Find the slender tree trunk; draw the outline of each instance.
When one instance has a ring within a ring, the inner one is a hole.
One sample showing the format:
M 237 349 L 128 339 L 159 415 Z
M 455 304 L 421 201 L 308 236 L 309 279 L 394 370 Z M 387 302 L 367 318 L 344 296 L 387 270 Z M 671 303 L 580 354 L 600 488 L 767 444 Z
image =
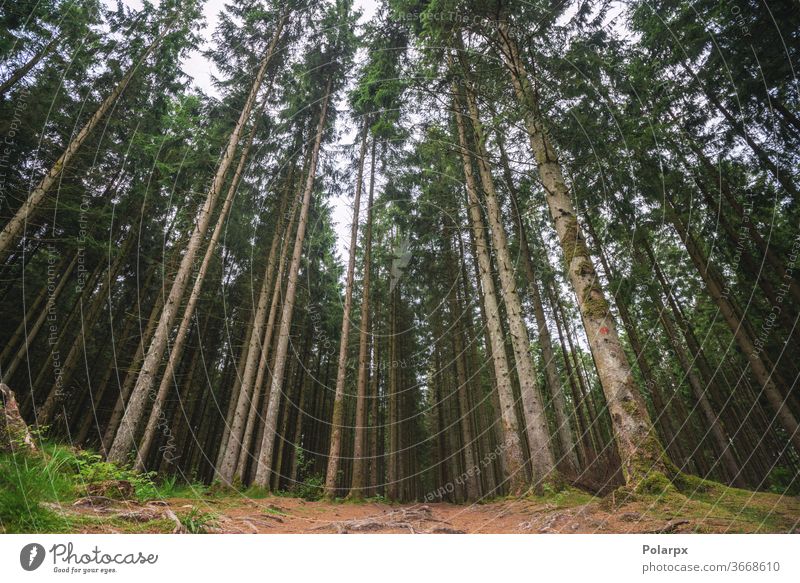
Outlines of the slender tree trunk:
M 509 250 L 501 211 L 491 172 L 487 162 L 486 139 L 470 82 L 466 84 L 466 100 L 475 137 L 476 157 L 487 208 L 487 213 L 501 287 L 500 291 L 505 304 L 512 346 L 515 357 L 516 370 L 520 385 L 521 400 L 530 450 L 531 467 L 534 488 L 541 493 L 543 484 L 552 480 L 558 481 L 554 458 L 550 446 L 550 439 L 547 421 L 530 351 L 530 341 L 523 317 L 521 303 L 517 289 L 512 258 Z M 466 65 L 462 62 L 466 75 L 470 77 Z
M 201 245 L 211 219 L 214 205 L 222 188 L 228 170 L 232 162 L 239 139 L 252 110 L 259 90 L 281 35 L 286 16 L 285 14 L 278 23 L 276 30 L 260 66 L 245 103 L 235 126 L 229 137 L 228 143 L 203 207 L 200 212 L 194 229 L 168 297 L 138 378 L 116 436 L 107 456 L 111 461 L 124 462 L 135 440 L 136 429 L 144 413 L 145 405 L 156 377 L 169 335 L 191 273 L 195 257 Z
M 219 447 L 217 453 L 216 460 L 213 467 L 216 474 L 216 469 L 220 467 L 225 453 L 226 446 L 238 399 L 240 389 L 242 375 L 236 367 L 236 363 L 241 363 L 245 360 L 254 326 L 255 310 L 253 310 L 249 318 L 246 333 L 243 339 L 238 358 L 232 365 L 235 377 L 229 398 L 227 412 L 224 418 L 222 434 L 219 440 Z
M 128 367 L 128 372 L 122 385 L 102 438 L 102 449 L 104 453 L 108 450 L 124 413 L 125 407 L 138 374 L 140 365 L 144 356 L 144 349 L 149 343 L 156 328 L 159 314 L 163 305 L 163 294 L 157 293 L 146 325 L 135 353 Z
M 365 119 L 363 125 L 354 198 L 349 254 L 346 276 L 346 283 L 339 351 L 338 362 L 337 381 L 335 387 L 330 446 L 325 486 L 325 496 L 330 499 L 335 496 L 340 459 L 344 409 L 344 394 L 347 366 L 347 356 L 350 331 L 354 273 L 358 240 L 357 239 L 364 166 L 369 126 Z M 359 395 L 367 380 L 361 378 L 361 357 L 366 355 L 366 322 L 362 321 L 363 353 L 360 346 L 359 363 Z M 362 494 L 360 490 L 353 495 L 359 498 Z M 363 397 L 361 401 L 362 416 L 363 418 Z
M 167 365 L 163 374 L 143 436 L 137 451 L 136 469 L 142 471 L 145 467 L 145 461 L 150 451 L 158 424 L 165 422 L 162 410 L 170 387 L 173 383 L 176 368 L 182 357 L 184 347 L 206 275 L 213 259 L 219 239 L 226 224 L 228 214 L 232 206 L 240 180 L 244 171 L 249 153 L 253 143 L 258 125 L 258 118 L 253 123 L 250 133 L 242 150 L 222 207 L 191 290 Z
M 475 238 L 477 257 L 480 268 L 480 279 L 486 314 L 500 406 L 501 423 L 509 489 L 512 495 L 518 495 L 526 489 L 525 460 L 517 422 L 509 365 L 506 356 L 499 310 L 492 273 L 491 261 L 488 242 L 478 199 L 476 182 L 469 152 L 464 121 L 459 98 L 455 92 L 454 107 L 469 204 L 468 210 Z
M 476 444 L 470 423 L 472 409 L 468 393 L 469 386 L 465 362 L 464 332 L 461 326 L 464 315 L 461 311 L 456 294 L 456 285 L 450 285 L 448 292 L 448 303 L 452 318 L 451 329 L 451 337 L 456 371 L 457 389 L 457 402 L 460 413 L 459 417 L 466 478 L 466 499 L 471 502 L 479 499 L 480 495 L 479 468 L 476 461 Z M 453 266 L 456 260 L 449 237 L 447 234 L 447 239 L 448 255 L 452 256 L 452 262 L 448 262 L 449 279 L 456 282 Z
M 328 79 L 322 104 L 303 194 L 303 199 L 288 276 L 286 293 L 283 305 L 275 355 L 275 365 L 267 405 L 262 442 L 255 479 L 255 484 L 269 490 L 269 480 L 272 469 L 274 440 L 276 432 L 276 424 L 282 390 L 283 374 L 286 366 L 290 329 L 294 307 L 298 275 L 314 183 L 316 174 L 318 158 L 325 127 L 332 83 L 332 79 Z
M 576 475 L 578 470 L 578 461 L 575 449 L 575 440 L 569 422 L 562 384 L 557 371 L 550 333 L 545 316 L 539 285 L 525 228 L 523 224 L 519 206 L 519 198 L 513 180 L 507 155 L 502 142 L 502 137 L 498 136 L 502 165 L 511 200 L 511 206 L 514 213 L 512 221 L 520 247 L 520 253 L 528 282 L 528 295 L 533 307 L 539 342 L 541 346 L 547 384 L 552 397 L 558 436 L 561 443 L 563 460 L 568 470 L 572 475 Z
M 32 56 L 29 60 L 12 72 L 10 76 L 0 85 L 0 98 L 15 85 L 46 56 L 52 51 L 61 39 L 61 35 L 57 35 L 49 42 Z
M 177 15 L 167 24 L 159 35 L 147 48 L 139 59 L 131 67 L 67 147 L 48 172 L 31 192 L 21 207 L 0 233 L 0 260 L 4 257 L 15 240 L 23 230 L 28 218 L 38 207 L 44 197 L 57 180 L 61 173 L 102 119 L 114 105 L 139 68 L 149 57 L 171 30 L 178 19 Z
M 762 347 L 757 347 L 748 332 L 748 327 L 731 302 L 724 294 L 717 275 L 694 237 L 677 213 L 672 210 L 672 222 L 685 245 L 694 264 L 704 281 L 712 299 L 718 307 L 723 318 L 728 325 L 741 351 L 746 358 L 756 379 L 761 386 L 764 395 L 775 413 L 777 419 L 785 429 L 791 442 L 800 453 L 800 425 L 788 405 L 787 400 L 781 393 L 773 379 L 773 375 L 761 357 Z
M 368 423 L 366 411 L 367 387 L 369 370 L 370 305 L 371 261 L 373 200 L 374 200 L 375 157 L 376 142 L 373 138 L 371 153 L 370 180 L 364 242 L 363 289 L 360 319 L 360 326 L 356 409 L 353 462 L 353 477 L 349 496 L 356 498 L 363 497 L 366 480 L 364 465 L 364 453 L 367 442 Z M 370 461 L 374 465 L 374 457 Z
M 251 408 L 248 419 L 248 424 L 244 443 L 248 443 L 256 427 L 255 413 L 261 409 L 262 413 L 259 421 L 267 415 L 268 400 L 274 367 L 274 357 L 271 352 L 275 330 L 275 323 L 281 304 L 284 276 L 287 264 L 289 245 L 297 217 L 299 198 L 295 198 L 289 217 L 289 221 L 282 244 L 273 294 L 263 342 L 264 349 L 261 354 L 254 389 L 258 396 L 252 404 L 256 407 L 263 391 L 262 387 L 266 386 L 266 392 L 263 396 L 263 402 L 260 409 Z M 260 423 L 256 434 L 253 458 L 258 460 L 263 437 L 263 423 Z M 272 367 L 268 365 L 272 356 Z
M 96 292 L 84 319 L 82 298 L 79 305 L 81 314 L 80 333 L 73 343 L 63 364 L 61 374 L 52 387 L 44 404 L 38 413 L 37 418 L 39 424 L 49 424 L 57 408 L 64 400 L 66 387 L 71 383 L 73 374 L 81 356 L 86 349 L 87 331 L 91 331 L 100 315 L 105 302 L 110 296 L 112 287 L 122 266 L 127 258 L 135 239 L 134 233 L 131 232 L 107 272 L 107 276 L 103 280 Z

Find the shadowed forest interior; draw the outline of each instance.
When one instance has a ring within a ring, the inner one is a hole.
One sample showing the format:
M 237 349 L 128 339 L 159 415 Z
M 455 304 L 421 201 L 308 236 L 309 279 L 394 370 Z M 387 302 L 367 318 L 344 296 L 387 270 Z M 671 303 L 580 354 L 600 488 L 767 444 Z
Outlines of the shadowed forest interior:
M 59 458 L 82 483 L 125 481 L 157 493 L 163 484 L 308 498 L 462 503 L 575 491 L 596 497 L 686 495 L 723 486 L 796 497 L 800 467 L 800 262 L 800 91 L 793 66 L 800 62 L 800 10 L 795 0 L 602 1 L 342 0 L 232 0 L 218 5 L 213 27 L 205 28 L 203 0 L 144 0 L 129 6 L 96 0 L 7 1 L 0 9 L 0 367 L 4 414 L 0 485 L 9 492 L 33 488 L 22 468 L 47 468 L 41 499 L 66 498 L 49 473 Z M 0 523 L 7 530 L 52 528 L 30 505 L 1 494 Z M 207 61 L 212 80 L 203 88 L 185 71 L 190 58 Z

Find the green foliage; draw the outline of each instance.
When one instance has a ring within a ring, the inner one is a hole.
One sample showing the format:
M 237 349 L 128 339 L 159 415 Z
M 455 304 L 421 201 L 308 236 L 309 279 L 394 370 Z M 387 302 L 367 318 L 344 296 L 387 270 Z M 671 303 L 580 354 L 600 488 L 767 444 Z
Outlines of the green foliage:
M 307 478 L 297 484 L 293 491 L 294 494 L 307 501 L 316 501 L 322 499 L 324 492 L 324 477 L 320 475 L 316 475 Z
M 782 467 L 775 467 L 769 475 L 770 491 L 776 494 L 795 496 L 800 496 L 800 480 L 797 474 L 788 468 Z
M 207 534 L 209 528 L 216 526 L 216 522 L 217 516 L 212 513 L 201 512 L 198 508 L 194 507 L 188 512 L 178 516 L 181 523 L 190 534 Z
M 102 456 L 89 451 L 79 451 L 74 457 L 74 462 L 77 472 L 76 478 L 78 482 L 86 485 L 106 481 L 126 481 L 131 483 L 139 501 L 145 501 L 160 498 L 160 493 L 154 482 L 156 472 L 141 473 L 131 469 L 121 467 L 111 462 L 103 461 Z
M 0 458 L 0 530 L 8 533 L 21 532 L 50 532 L 64 526 L 64 519 L 43 504 L 50 502 L 55 503 L 73 499 L 75 492 L 74 484 L 65 464 L 66 458 L 63 454 L 46 458 L 38 455 L 18 454 L 3 454 Z

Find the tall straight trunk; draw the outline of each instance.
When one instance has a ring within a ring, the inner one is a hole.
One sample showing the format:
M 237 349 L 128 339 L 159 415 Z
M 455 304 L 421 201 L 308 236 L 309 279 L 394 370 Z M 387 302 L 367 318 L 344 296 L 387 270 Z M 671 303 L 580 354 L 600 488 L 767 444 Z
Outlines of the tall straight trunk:
M 288 256 L 289 244 L 297 217 L 299 198 L 294 199 L 292 209 L 288 215 L 289 221 L 281 246 L 281 250 L 269 314 L 267 320 L 261 355 L 254 387 L 256 398 L 252 401 L 244 436 L 242 442 L 244 447 L 248 447 L 255 433 L 255 443 L 253 447 L 253 460 L 257 460 L 260 453 L 260 449 L 263 437 L 263 423 L 256 423 L 256 418 L 258 411 L 262 411 L 259 421 L 265 417 L 268 404 L 268 393 L 263 396 L 263 405 L 258 402 L 262 398 L 263 388 L 266 384 L 267 392 L 272 381 L 272 370 L 274 370 L 274 356 L 271 352 L 275 330 L 275 322 L 280 308 Z M 240 457 L 242 463 L 246 462 L 246 451 Z M 272 355 L 272 366 L 268 365 Z
M 247 98 L 234 128 L 230 135 L 226 148 L 196 223 L 168 297 L 138 378 L 116 436 L 109 451 L 108 460 L 124 463 L 134 442 L 136 429 L 144 413 L 146 401 L 150 395 L 170 333 L 190 276 L 195 258 L 209 225 L 215 203 L 222 188 L 243 130 L 249 118 L 268 66 L 272 59 L 276 47 L 280 39 L 287 16 L 284 14 L 278 24 L 276 30 L 256 75 Z
M 492 363 L 487 369 L 489 384 L 488 395 L 483 398 L 483 406 L 481 407 L 482 425 L 486 428 L 483 435 L 485 441 L 484 448 L 486 452 L 494 451 L 501 441 L 500 430 L 497 421 L 501 408 L 496 387 L 496 375 Z M 474 289 L 468 274 L 465 247 L 461 235 L 457 232 L 456 237 L 459 249 L 459 262 L 461 293 L 461 298 L 465 306 L 470 306 L 466 299 L 478 297 L 475 301 L 479 307 L 481 321 L 485 324 L 482 326 L 484 343 L 488 354 L 491 344 L 489 337 L 483 293 L 479 284 Z M 478 353 L 479 343 L 479 335 L 475 330 L 471 310 L 467 312 L 466 327 L 467 338 L 470 349 L 469 357 L 470 367 L 473 372 L 474 390 L 476 394 L 482 392 L 483 386 L 480 370 L 482 369 Z M 486 478 L 486 493 L 500 494 L 502 488 L 497 486 L 503 482 L 505 455 L 494 455 L 489 472 L 481 472 Z M 474 232 L 469 229 L 471 246 L 476 276 L 480 274 L 474 241 L 475 237 Z
M 38 207 L 47 193 L 56 182 L 61 173 L 97 126 L 101 120 L 114 105 L 139 68 L 159 45 L 170 31 L 178 19 L 177 15 L 168 23 L 156 38 L 145 50 L 141 57 L 131 66 L 123 77 L 69 144 L 37 186 L 33 189 L 26 200 L 0 233 L 0 259 L 3 258 L 24 228 L 28 218 Z
M 503 444 L 508 476 L 509 489 L 512 495 L 521 494 L 527 488 L 526 483 L 525 459 L 515 411 L 515 403 L 508 360 L 506 355 L 499 309 L 493 276 L 487 236 L 483 221 L 466 133 L 464 117 L 456 88 L 454 88 L 454 109 L 468 197 L 468 210 L 475 239 L 477 256 L 480 270 L 480 279 L 487 320 L 499 400 Z
M 386 457 L 387 469 L 387 495 L 390 500 L 395 500 L 399 499 L 398 470 L 399 430 L 398 395 L 399 391 L 398 382 L 398 369 L 395 365 L 397 361 L 397 310 L 399 289 L 396 285 L 389 293 L 389 339 L 387 368 L 388 372 L 388 418 L 387 422 L 389 434 L 388 441 L 388 453 Z
M 340 461 L 344 407 L 344 395 L 347 367 L 347 355 L 351 322 L 350 317 L 352 306 L 353 284 L 358 238 L 358 229 L 360 206 L 369 124 L 364 120 L 363 125 L 354 198 L 348 263 L 346 275 L 346 283 L 338 360 L 337 378 L 334 396 L 333 414 L 331 424 L 331 436 L 325 485 L 325 497 L 330 498 L 335 497 L 338 468 Z M 366 379 L 361 379 L 361 368 L 359 360 L 359 390 L 365 387 Z M 366 322 L 362 321 L 362 335 L 366 343 Z M 366 354 L 366 345 L 362 351 L 360 346 L 359 359 Z M 363 417 L 363 398 L 361 404 Z M 360 490 L 355 496 L 361 496 Z
M 503 61 L 511 76 L 516 97 L 524 111 L 526 128 L 549 210 L 564 256 L 570 280 L 577 299 L 589 343 L 611 416 L 614 432 L 626 483 L 634 487 L 654 472 L 672 473 L 648 413 L 644 400 L 639 392 L 618 335 L 615 321 L 611 313 L 593 263 L 585 244 L 571 195 L 565 183 L 560 163 L 543 122 L 536 93 L 531 85 L 514 38 L 509 35 L 508 25 L 502 22 L 497 29 Z
M 748 330 L 749 326 L 739 314 L 736 308 L 725 294 L 720 283 L 718 274 L 711 264 L 695 238 L 686 225 L 673 209 L 672 222 L 678 234 L 686 247 L 691 259 L 705 283 L 711 297 L 722 315 L 741 351 L 747 360 L 755 378 L 760 385 L 763 393 L 774 412 L 779 423 L 783 426 L 796 450 L 800 453 L 800 426 L 797 419 L 789 407 L 787 401 L 788 397 L 784 397 L 773 379 L 773 374 L 761 356 L 762 346 L 757 347 Z
M 519 206 L 519 199 L 502 138 L 498 135 L 498 142 L 505 179 L 511 200 L 511 205 L 514 215 L 511 220 L 520 248 L 520 253 L 528 282 L 528 295 L 533 308 L 544 365 L 546 382 L 551 394 L 557 427 L 557 434 L 562 447 L 562 459 L 571 475 L 576 475 L 578 468 L 577 452 L 575 450 L 575 441 L 569 421 L 562 383 L 559 377 L 552 345 L 552 341 L 545 316 L 539 285 L 526 230 L 523 224 Z
M 456 295 L 456 285 L 450 285 L 448 292 L 448 306 L 451 313 L 451 338 L 456 371 L 457 389 L 457 403 L 460 410 L 460 415 L 457 419 L 460 424 L 466 478 L 465 491 L 467 501 L 476 501 L 480 496 L 480 485 L 478 473 L 479 469 L 476 460 L 476 448 L 477 444 L 470 424 L 472 408 L 468 392 L 469 386 L 465 361 L 466 353 L 462 323 L 463 314 Z M 450 281 L 456 281 L 453 267 L 455 260 L 449 234 L 446 241 L 448 254 L 452 256 L 453 262 L 448 262 L 448 273 Z
M 125 406 L 135 383 L 140 365 L 144 356 L 144 349 L 149 343 L 156 328 L 159 314 L 163 305 L 163 295 L 157 292 L 147 323 L 139 341 L 133 357 L 128 366 L 128 372 L 121 386 L 104 432 L 101 445 L 103 452 L 107 452 L 115 436 L 125 410 Z
M 249 318 L 245 335 L 243 339 L 238 358 L 230 365 L 234 370 L 234 375 L 233 384 L 229 398 L 227 411 L 223 421 L 223 426 L 220 438 L 218 433 L 219 447 L 217 453 L 216 460 L 213 466 L 214 470 L 221 466 L 222 460 L 224 456 L 227 442 L 240 391 L 242 375 L 236 367 L 236 363 L 244 362 L 249 347 L 250 339 L 254 326 L 255 310 L 253 310 Z
M 364 241 L 363 287 L 360 324 L 356 410 L 354 435 L 353 476 L 350 492 L 350 497 L 359 498 L 363 496 L 366 479 L 363 458 L 367 440 L 368 424 L 366 408 L 368 378 L 370 370 L 369 363 L 370 309 L 372 225 L 376 152 L 376 142 L 373 138 L 371 154 L 370 180 Z M 375 464 L 375 459 L 371 457 L 371 464 Z M 373 375 L 377 375 L 377 371 L 373 371 Z M 369 456 L 373 453 L 368 451 Z
M 268 350 L 268 346 L 262 344 L 265 332 L 264 328 L 276 264 L 277 251 L 285 223 L 284 215 L 287 202 L 291 192 L 291 181 L 290 179 L 280 203 L 267 262 L 261 285 L 254 317 L 253 330 L 250 337 L 242 374 L 242 379 L 226 445 L 226 450 L 217 474 L 224 483 L 231 483 L 237 476 L 242 477 L 237 471 L 248 414 L 248 410 L 252 408 L 254 380 L 257 372 L 256 368 L 262 351 Z
M 61 40 L 61 36 L 57 35 L 43 47 L 35 53 L 24 63 L 10 74 L 8 78 L 0 84 L 0 98 L 15 85 L 46 56 L 50 53 Z
M 491 171 L 487 163 L 486 139 L 470 79 L 471 75 L 462 59 L 462 66 L 469 81 L 466 85 L 466 101 L 475 138 L 476 157 L 482 186 L 484 191 L 491 237 L 495 253 L 498 274 L 501 286 L 500 292 L 505 304 L 512 346 L 515 357 L 517 376 L 519 380 L 521 400 L 530 450 L 531 468 L 534 488 L 541 493 L 543 484 L 549 480 L 557 479 L 555 462 L 550 445 L 550 437 L 542 399 L 537 382 L 530 349 L 530 341 L 517 288 L 513 262 L 508 246 L 502 214 Z
M 176 368 L 182 357 L 184 347 L 206 276 L 235 198 L 236 192 L 247 162 L 248 156 L 253 143 L 258 125 L 258 118 L 253 124 L 245 144 L 240 154 L 239 161 L 233 175 L 222 207 L 188 298 L 186 307 L 164 372 L 151 411 L 145 430 L 137 451 L 136 470 L 144 470 L 146 459 L 153 441 L 158 424 L 166 422 L 162 410 L 170 387 L 173 383 Z
M 316 173 L 318 158 L 325 127 L 332 83 L 332 78 L 328 78 L 316 131 L 315 141 L 312 150 L 304 189 L 297 230 L 287 281 L 287 287 L 283 305 L 275 355 L 275 363 L 264 422 L 264 429 L 255 480 L 256 485 L 269 489 L 269 485 L 273 459 L 273 450 L 283 379 L 288 353 L 289 337 L 297 287 L 297 282 L 310 206 Z
M 619 293 L 612 293 L 629 342 L 645 384 L 649 391 L 656 416 L 655 422 L 661 427 L 666 447 L 668 451 L 672 450 L 673 460 L 680 460 L 682 466 L 689 461 L 678 438 L 680 427 L 676 430 L 673 424 L 674 419 L 663 397 L 663 393 L 645 353 L 637 328 L 634 323 L 627 306 L 628 302 L 627 298 L 620 298 Z M 601 242 L 590 220 L 586 222 L 587 228 L 591 237 L 595 244 L 594 251 L 598 257 L 609 281 L 620 281 L 619 275 L 612 269 L 604 251 Z
M 380 369 L 379 356 L 380 352 L 379 337 L 373 333 L 372 338 L 371 378 L 370 401 L 370 417 L 368 433 L 368 454 L 370 459 L 369 468 L 369 489 L 370 495 L 375 496 L 379 494 L 378 470 L 379 466 L 379 448 L 380 406 L 379 393 Z M 377 317 L 373 312 L 372 328 L 374 331 Z M 371 223 L 370 217 L 367 224 Z
M 714 411 L 707 394 L 707 389 L 703 385 L 692 365 L 691 361 L 679 339 L 676 327 L 659 297 L 653 292 L 652 297 L 662 325 L 687 379 L 689 385 L 697 401 L 706 424 L 719 453 L 721 462 L 730 481 L 735 486 L 741 488 L 745 486 L 738 463 L 733 453 L 731 444 L 718 416 Z

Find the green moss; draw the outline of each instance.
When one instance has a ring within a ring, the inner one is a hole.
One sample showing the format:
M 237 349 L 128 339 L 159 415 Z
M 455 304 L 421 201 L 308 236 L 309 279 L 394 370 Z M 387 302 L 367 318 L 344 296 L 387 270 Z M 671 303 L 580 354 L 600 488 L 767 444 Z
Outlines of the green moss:
M 597 500 L 594 495 L 572 487 L 565 486 L 557 490 L 545 487 L 542 495 L 531 494 L 526 497 L 529 500 L 538 503 L 548 504 L 560 508 L 569 508 L 584 505 L 593 502 Z
M 579 232 L 576 217 L 570 216 L 566 219 L 564 235 L 560 239 L 566 265 L 569 266 L 575 257 L 589 257 L 589 253 L 584 241 Z
M 594 274 L 594 267 L 591 262 L 587 259 L 583 259 L 578 265 L 576 269 L 575 273 L 580 276 L 586 276 Z
M 669 493 L 675 489 L 672 483 L 666 475 L 659 471 L 651 471 L 636 485 L 636 492 L 639 494 L 659 496 Z
M 633 399 L 622 399 L 622 408 L 630 415 L 636 415 L 638 411 L 638 407 L 636 403 Z

